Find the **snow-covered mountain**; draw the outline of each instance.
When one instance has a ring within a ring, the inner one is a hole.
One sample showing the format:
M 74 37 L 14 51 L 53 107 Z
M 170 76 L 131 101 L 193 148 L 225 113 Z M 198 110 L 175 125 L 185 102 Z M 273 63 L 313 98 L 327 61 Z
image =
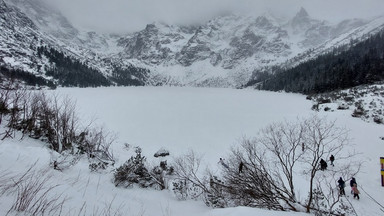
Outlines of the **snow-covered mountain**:
M 38 46 L 49 46 L 97 70 L 106 77 L 110 78 L 115 68 L 122 69 L 136 67 L 149 69 L 150 73 L 144 81 L 149 85 L 167 84 L 172 85 L 211 86 L 227 86 L 234 87 L 243 85 L 250 79 L 253 73 L 266 70 L 274 66 L 290 66 L 323 53 L 336 46 L 347 44 L 352 40 L 362 40 L 369 34 L 375 33 L 384 27 L 384 17 L 368 20 L 356 19 L 346 20 L 336 24 L 311 18 L 303 7 L 291 20 L 280 20 L 269 14 L 257 17 L 248 17 L 231 14 L 215 18 L 199 26 L 178 26 L 155 22 L 146 26 L 143 30 L 127 35 L 110 35 L 81 31 L 72 26 L 64 16 L 39 0 L 0 0 L 0 64 L 19 68 L 45 77 L 45 68 L 55 66 L 49 59 L 37 55 L 36 50 Z

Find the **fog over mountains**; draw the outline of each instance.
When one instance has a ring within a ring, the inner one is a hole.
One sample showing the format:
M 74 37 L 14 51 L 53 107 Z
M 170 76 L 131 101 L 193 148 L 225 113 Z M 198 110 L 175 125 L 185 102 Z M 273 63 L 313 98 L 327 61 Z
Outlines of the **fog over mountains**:
M 97 76 L 99 81 L 103 76 L 107 81 L 103 81 L 104 85 L 168 85 L 224 87 L 238 87 L 247 83 L 255 74 L 269 70 L 273 67 L 290 67 L 326 52 L 335 47 L 362 40 L 384 28 L 384 16 L 371 19 L 350 19 L 335 23 L 313 18 L 303 7 L 290 19 L 282 20 L 269 13 L 257 17 L 228 14 L 218 16 L 202 24 L 196 25 L 173 25 L 162 22 L 149 23 L 142 30 L 128 34 L 102 34 L 95 32 L 87 32 L 76 28 L 57 10 L 39 0 L 26 1 L 20 0 L 0 0 L 0 66 L 10 69 L 19 69 L 66 86 L 81 85 L 79 81 L 68 81 L 68 77 L 79 77 L 79 71 Z M 96 82 L 84 86 L 98 86 L 101 82 Z M 67 73 L 64 77 L 59 74 Z M 59 81 L 67 78 L 66 82 Z

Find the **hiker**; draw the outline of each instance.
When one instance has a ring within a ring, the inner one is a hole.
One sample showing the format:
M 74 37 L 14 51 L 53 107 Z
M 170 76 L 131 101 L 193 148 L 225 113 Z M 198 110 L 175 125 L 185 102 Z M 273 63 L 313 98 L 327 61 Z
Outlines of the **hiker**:
M 358 183 L 356 181 L 356 180 L 353 176 L 351 180 L 350 180 L 351 194 L 353 194 L 353 185 Z
M 335 158 L 332 154 L 330 157 L 330 162 L 332 163 L 330 163 L 333 167 L 334 165 L 334 163 L 333 163 L 335 159 Z
M 242 161 L 241 161 L 239 165 L 239 173 L 242 173 L 244 165 Z
M 224 167 L 228 169 L 229 169 L 228 165 L 224 162 L 224 159 L 220 158 L 219 163 Z
M 345 189 L 344 191 L 345 186 L 345 182 L 342 178 L 341 176 L 340 179 L 338 181 L 338 186 L 340 190 L 340 196 L 345 195 Z
M 357 190 L 357 185 L 355 182 L 352 187 L 352 189 L 354 196 L 353 198 L 356 198 L 356 196 L 359 201 L 359 193 L 360 193 L 358 189 Z
M 322 158 L 320 161 L 320 168 L 323 172 L 326 168 L 327 170 L 327 165 L 326 160 L 325 162 Z
M 305 144 L 303 142 L 302 144 L 302 149 L 303 153 L 305 149 Z
M 55 170 L 59 170 L 57 161 L 55 160 L 53 163 L 53 167 Z

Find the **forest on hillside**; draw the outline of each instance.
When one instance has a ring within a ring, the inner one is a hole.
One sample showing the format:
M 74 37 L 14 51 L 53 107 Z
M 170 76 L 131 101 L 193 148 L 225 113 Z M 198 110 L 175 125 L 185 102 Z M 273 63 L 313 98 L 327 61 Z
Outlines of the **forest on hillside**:
M 121 86 L 140 86 L 145 85 L 145 81 L 149 72 L 149 70 L 141 68 L 135 67 L 131 65 L 123 67 L 114 66 L 109 77 L 104 75 L 95 68 L 90 67 L 83 63 L 53 48 L 43 46 L 37 48 L 37 54 L 39 58 L 46 57 L 53 64 L 45 68 L 46 75 L 55 78 L 60 86 L 69 87 L 89 87 L 110 86 L 115 84 Z
M 59 85 L 67 87 L 90 87 L 107 86 L 111 85 L 111 82 L 101 74 L 98 70 L 91 68 L 77 60 L 73 59 L 58 51 L 53 48 L 43 47 L 37 47 L 37 54 L 39 58 L 43 55 L 48 58 L 50 62 L 54 63 L 53 66 L 46 68 L 46 75 L 58 80 Z
M 339 47 L 335 47 L 331 52 L 317 57 L 317 58 L 307 61 L 289 69 L 274 68 L 272 73 L 263 72 L 256 76 L 256 78 L 250 81 L 246 86 L 254 86 L 259 89 L 265 90 L 290 92 L 308 94 L 328 92 L 333 90 L 349 88 L 364 84 L 370 84 L 384 80 L 384 31 L 381 31 L 374 35 L 370 36 L 367 40 L 359 42 L 347 49 Z
M 0 83 L 4 83 L 4 80 L 11 81 L 18 80 L 24 83 L 29 86 L 46 86 L 54 89 L 56 86 L 54 82 L 52 81 L 25 71 L 20 69 L 10 69 L 4 66 L 0 66 Z

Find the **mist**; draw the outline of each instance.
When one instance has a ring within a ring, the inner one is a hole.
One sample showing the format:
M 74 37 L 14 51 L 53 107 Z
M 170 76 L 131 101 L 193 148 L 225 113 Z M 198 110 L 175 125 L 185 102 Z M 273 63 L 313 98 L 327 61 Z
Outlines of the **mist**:
M 335 22 L 351 18 L 371 18 L 375 16 L 384 15 L 384 0 L 64 0 L 44 0 L 61 11 L 73 25 L 79 28 L 104 32 L 113 33 L 133 32 L 143 29 L 146 24 L 156 21 L 164 22 L 170 24 L 179 24 L 183 25 L 198 24 L 202 23 L 218 15 L 225 13 L 231 13 L 257 16 L 268 12 L 280 18 L 291 18 L 303 7 L 307 10 L 311 17 L 324 20 Z

